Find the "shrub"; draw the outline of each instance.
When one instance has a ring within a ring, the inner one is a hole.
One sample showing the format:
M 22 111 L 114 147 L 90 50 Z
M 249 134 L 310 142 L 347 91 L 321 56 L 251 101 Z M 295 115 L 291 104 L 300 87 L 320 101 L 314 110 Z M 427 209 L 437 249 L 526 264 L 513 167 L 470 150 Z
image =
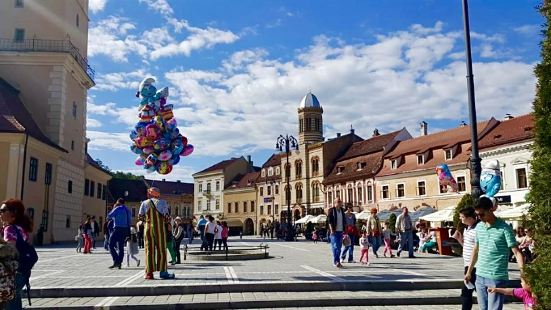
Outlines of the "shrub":
M 464 208 L 467 207 L 474 207 L 475 201 L 476 199 L 471 194 L 467 193 L 462 198 L 454 210 L 453 221 L 454 227 L 461 232 L 463 232 L 464 226 L 461 222 L 459 218 L 459 211 Z
M 391 213 L 388 220 L 389 228 L 391 231 L 395 231 L 395 227 L 397 218 L 396 214 L 392 213 Z

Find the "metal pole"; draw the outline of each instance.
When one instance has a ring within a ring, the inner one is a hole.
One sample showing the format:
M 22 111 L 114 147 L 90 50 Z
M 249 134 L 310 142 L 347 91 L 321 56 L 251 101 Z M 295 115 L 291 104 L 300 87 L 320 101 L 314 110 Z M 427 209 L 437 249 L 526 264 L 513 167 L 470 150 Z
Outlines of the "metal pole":
M 291 221 L 290 196 L 291 192 L 290 185 L 290 171 L 289 164 L 290 140 L 288 136 L 288 134 L 285 139 L 286 161 L 286 169 L 285 167 L 286 175 L 286 191 L 287 213 L 287 228 L 286 241 L 290 241 L 293 240 L 292 235 L 291 237 L 292 226 Z
M 477 199 L 481 194 L 480 184 L 481 164 L 478 148 L 478 143 L 477 122 L 475 101 L 474 84 L 474 77 L 472 71 L 471 44 L 470 39 L 470 31 L 468 9 L 468 0 L 462 0 L 463 8 L 464 28 L 466 51 L 467 85 L 468 87 L 469 116 L 471 131 L 471 155 L 470 159 L 471 181 L 471 194 Z

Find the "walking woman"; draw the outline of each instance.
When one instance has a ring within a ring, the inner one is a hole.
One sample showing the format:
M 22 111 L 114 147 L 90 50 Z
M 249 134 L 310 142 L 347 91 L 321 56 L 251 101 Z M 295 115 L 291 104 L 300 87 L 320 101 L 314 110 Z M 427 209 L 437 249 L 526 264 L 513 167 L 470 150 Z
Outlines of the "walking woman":
M 0 208 L 0 214 L 3 225 L 3 240 L 15 247 L 18 238 L 22 238 L 24 241 L 29 242 L 29 237 L 33 229 L 33 225 L 32 221 L 25 213 L 25 208 L 21 200 L 11 199 L 3 202 Z M 6 303 L 5 309 L 9 310 L 16 309 L 22 309 L 21 293 L 23 288 L 28 281 L 28 277 L 18 271 L 15 277 L 15 285 L 16 293 L 15 297 Z
M 378 254 L 377 252 L 381 245 L 381 238 L 382 230 L 380 221 L 377 215 L 377 208 L 372 208 L 370 212 L 371 213 L 367 221 L 367 230 L 369 242 L 371 244 L 374 255 L 378 258 Z
M 89 254 L 91 253 L 92 241 L 91 237 L 92 231 L 91 219 L 90 216 L 87 216 L 83 226 L 83 227 L 84 249 L 83 254 Z
M 223 247 L 224 245 L 224 250 L 227 250 L 228 248 L 227 242 L 229 234 L 229 228 L 226 221 L 223 221 L 222 224 L 222 232 L 221 232 Z
M 209 251 L 213 251 L 215 232 L 216 228 L 216 224 L 214 220 L 214 217 L 210 215 L 207 216 L 208 220 L 208 221 L 205 227 L 205 236 L 207 243 L 207 248 Z
M 184 229 L 182 225 L 182 221 L 180 217 L 176 217 L 174 221 L 175 225 L 173 230 L 174 242 L 173 247 L 174 245 L 174 250 L 176 257 L 176 264 L 181 264 L 180 246 L 182 241 L 184 237 Z

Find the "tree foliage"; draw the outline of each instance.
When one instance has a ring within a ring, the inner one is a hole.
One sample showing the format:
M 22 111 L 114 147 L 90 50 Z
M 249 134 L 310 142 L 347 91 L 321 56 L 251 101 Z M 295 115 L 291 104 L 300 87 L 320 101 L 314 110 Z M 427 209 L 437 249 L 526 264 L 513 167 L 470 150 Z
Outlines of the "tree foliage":
M 453 221 L 454 227 L 462 232 L 464 227 L 459 218 L 459 211 L 464 208 L 469 207 L 474 207 L 476 199 L 470 193 L 466 193 L 462 198 L 454 210 Z
M 395 227 L 397 218 L 396 214 L 392 213 L 391 213 L 388 220 L 388 226 L 391 231 L 395 231 Z
M 127 173 L 120 171 L 115 171 L 117 172 L 112 172 L 112 176 L 114 179 L 118 179 L 137 180 L 141 180 L 145 178 L 143 176 L 135 175 L 131 173 L 127 172 Z
M 528 200 L 531 204 L 530 215 L 535 232 L 534 238 L 536 259 L 524 269 L 533 292 L 537 299 L 537 309 L 551 309 L 551 196 L 549 192 L 551 188 L 551 36 L 549 25 L 551 14 L 551 0 L 545 0 L 539 9 L 545 19 L 545 23 L 542 27 L 541 62 L 535 67 L 535 73 L 538 79 L 536 97 L 533 105 L 535 122 L 535 139 L 531 164 L 530 189 Z

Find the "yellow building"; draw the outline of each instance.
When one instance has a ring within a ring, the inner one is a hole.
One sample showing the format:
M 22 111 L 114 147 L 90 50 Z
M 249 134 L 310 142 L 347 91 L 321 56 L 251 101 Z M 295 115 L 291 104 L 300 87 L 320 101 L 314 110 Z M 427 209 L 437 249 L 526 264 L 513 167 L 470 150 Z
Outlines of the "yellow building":
M 3 87 L 12 92 L 10 106 L 17 96 L 20 110 L 11 114 L 16 118 L 4 118 L 12 127 L 2 131 L 3 144 L 0 157 L 7 158 L 9 165 L 8 173 L 0 184 L 1 198 L 22 197 L 35 221 L 37 228 L 43 226 L 45 242 L 72 240 L 84 213 L 83 206 L 87 162 L 86 147 L 86 106 L 87 90 L 94 85 L 93 72 L 87 64 L 88 14 L 88 0 L 65 1 L 49 0 L 26 0 L 22 1 L 0 1 L 0 8 L 0 76 L 8 86 Z
M 234 178 L 230 184 L 224 189 L 223 193 L 225 205 L 223 215 L 218 218 L 219 220 L 226 221 L 230 230 L 230 235 L 237 235 L 241 232 L 245 235 L 251 235 L 255 234 L 255 229 L 256 225 L 259 221 L 257 210 L 255 185 L 260 173 L 258 171 L 248 172 L 250 173 L 241 174 Z
M 281 153 L 279 154 L 274 154 L 262 165 L 259 177 L 256 182 L 256 199 L 258 207 L 256 217 L 256 232 L 261 232 L 260 227 L 272 224 L 276 225 L 281 222 L 281 212 L 284 208 L 284 204 L 282 204 L 282 196 L 283 196 L 281 184 L 282 177 L 281 160 L 286 155 Z

